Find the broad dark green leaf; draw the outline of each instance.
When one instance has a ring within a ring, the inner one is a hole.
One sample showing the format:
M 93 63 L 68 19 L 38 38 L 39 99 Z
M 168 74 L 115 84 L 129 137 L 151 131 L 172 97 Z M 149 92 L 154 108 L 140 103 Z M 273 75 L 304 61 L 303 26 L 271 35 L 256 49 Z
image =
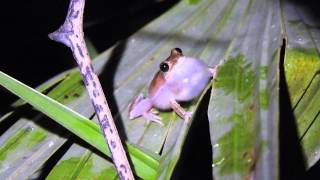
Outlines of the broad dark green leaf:
M 247 179 L 253 176 L 257 179 L 278 179 L 278 117 L 279 113 L 278 104 L 278 74 L 279 52 L 282 41 L 279 1 L 237 1 L 229 19 L 219 35 L 217 37 L 222 39 L 225 35 L 230 39 L 228 44 L 221 50 L 225 60 L 223 64 L 219 67 L 216 79 L 213 86 L 208 112 L 213 152 L 213 177 L 219 179 Z
M 53 119 L 57 122 L 95 147 L 106 154 L 106 155 L 110 156 L 110 152 L 108 150 L 105 142 L 98 125 L 77 113 L 54 100 L 49 98 L 19 82 L 1 72 L 0 73 L 0 84 L 32 105 L 45 114 Z M 157 167 L 157 161 L 153 159 L 146 154 L 142 153 L 137 149 L 128 144 L 128 149 L 133 152 L 131 158 L 136 168 L 137 174 L 145 178 L 150 178 L 156 176 L 155 171 L 156 170 L 152 169 Z M 34 145 L 29 142 L 33 140 L 36 142 L 34 144 L 42 140 L 46 137 L 46 133 L 44 130 L 40 131 L 28 130 L 23 131 L 15 136 L 11 137 L 9 141 L 6 141 L 4 146 L 2 146 L 2 160 L 6 159 L 8 155 L 4 152 L 11 153 L 10 148 L 15 148 L 16 145 L 22 146 L 24 145 L 20 143 L 16 143 L 18 137 L 20 141 L 24 140 L 19 137 L 28 138 L 28 134 L 31 139 L 27 139 L 22 142 L 26 143 L 31 147 Z M 38 133 L 45 134 L 42 136 Z M 142 169 L 147 170 L 142 172 Z M 18 173 L 15 175 L 19 175 Z
M 319 120 L 320 112 L 320 37 L 319 22 L 304 5 L 288 1 L 283 4 L 283 15 L 286 35 L 287 45 L 284 64 L 286 79 L 292 107 L 294 110 L 294 114 L 305 159 L 307 167 L 310 167 L 320 160 L 320 135 L 319 130 L 320 122 Z

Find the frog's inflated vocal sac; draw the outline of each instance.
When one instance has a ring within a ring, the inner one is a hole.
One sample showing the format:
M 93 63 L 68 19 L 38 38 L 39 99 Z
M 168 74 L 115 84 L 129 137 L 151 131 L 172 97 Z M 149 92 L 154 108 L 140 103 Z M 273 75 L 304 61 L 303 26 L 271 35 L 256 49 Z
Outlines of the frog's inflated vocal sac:
M 206 64 L 199 60 L 191 57 L 187 57 L 183 55 L 182 50 L 178 48 L 173 48 L 171 52 L 170 56 L 160 64 L 160 70 L 155 75 L 148 89 L 148 97 L 144 98 L 142 94 L 138 95 L 131 103 L 129 106 L 129 118 L 132 119 L 142 116 L 146 119 L 152 121 L 162 124 L 161 118 L 151 111 L 152 107 L 153 107 L 159 110 L 167 110 L 172 109 L 182 118 L 187 121 L 190 117 L 191 113 L 186 111 L 180 106 L 178 102 L 190 101 L 201 93 L 206 86 L 211 77 L 214 77 L 217 66 L 213 68 L 207 66 Z

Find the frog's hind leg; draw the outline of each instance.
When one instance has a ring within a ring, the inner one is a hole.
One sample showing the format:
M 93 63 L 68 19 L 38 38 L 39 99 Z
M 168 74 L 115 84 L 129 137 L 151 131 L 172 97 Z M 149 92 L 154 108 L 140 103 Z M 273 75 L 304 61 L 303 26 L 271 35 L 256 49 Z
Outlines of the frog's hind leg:
M 163 125 L 163 124 L 160 117 L 156 115 L 156 113 L 152 111 L 152 103 L 150 98 L 143 98 L 145 97 L 141 94 L 140 93 L 129 105 L 129 119 L 134 119 L 138 117 L 142 116 L 149 122 L 151 121 Z
M 148 111 L 152 108 L 152 104 L 150 99 L 148 98 L 143 98 L 145 97 L 141 94 L 140 94 L 130 103 L 128 108 L 129 110 L 129 119 L 134 119 L 138 117 L 143 115 L 144 113 Z
M 137 96 L 135 98 L 129 105 L 129 109 L 132 109 L 132 106 L 139 103 L 140 101 L 144 99 L 144 97 L 142 93 Z

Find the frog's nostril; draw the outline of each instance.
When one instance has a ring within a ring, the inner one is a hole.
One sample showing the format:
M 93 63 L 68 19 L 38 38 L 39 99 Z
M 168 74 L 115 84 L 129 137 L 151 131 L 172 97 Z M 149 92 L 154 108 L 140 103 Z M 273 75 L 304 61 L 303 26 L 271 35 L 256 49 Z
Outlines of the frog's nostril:
M 166 63 L 164 62 L 160 64 L 160 70 L 163 72 L 167 72 L 169 69 L 169 65 Z

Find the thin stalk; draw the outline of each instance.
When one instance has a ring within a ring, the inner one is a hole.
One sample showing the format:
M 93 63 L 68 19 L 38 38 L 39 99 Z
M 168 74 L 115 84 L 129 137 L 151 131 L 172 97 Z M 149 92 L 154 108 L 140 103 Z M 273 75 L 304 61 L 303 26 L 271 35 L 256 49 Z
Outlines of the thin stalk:
M 103 134 L 111 152 L 113 160 L 119 176 L 123 180 L 133 180 L 134 178 L 133 174 L 120 138 L 108 105 L 98 77 L 94 71 L 88 52 L 84 38 L 83 27 L 83 15 L 85 0 L 71 0 L 66 18 L 64 24 L 56 31 L 50 34 L 49 36 L 51 39 L 64 44 L 70 48 L 71 48 L 74 57 L 79 67 L 82 77 L 90 98 L 93 105 L 98 118 L 100 126 L 102 130 Z

